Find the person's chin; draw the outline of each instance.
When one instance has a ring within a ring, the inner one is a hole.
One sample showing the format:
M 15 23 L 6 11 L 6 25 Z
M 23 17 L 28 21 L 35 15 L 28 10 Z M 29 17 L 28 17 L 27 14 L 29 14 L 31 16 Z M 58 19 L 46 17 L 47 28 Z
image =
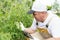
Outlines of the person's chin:
M 43 22 L 43 20 L 38 20 L 39 22 Z
M 36 21 L 41 22 L 43 20 L 39 19 L 36 19 Z

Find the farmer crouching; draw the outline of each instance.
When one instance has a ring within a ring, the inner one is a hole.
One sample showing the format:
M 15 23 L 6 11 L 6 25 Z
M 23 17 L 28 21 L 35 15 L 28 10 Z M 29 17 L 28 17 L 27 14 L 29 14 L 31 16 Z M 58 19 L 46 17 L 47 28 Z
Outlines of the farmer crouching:
M 57 15 L 52 13 L 52 12 L 47 10 L 46 6 L 39 2 L 34 2 L 32 6 L 32 8 L 29 12 L 29 14 L 33 14 L 34 18 L 32 25 L 30 28 L 26 28 L 25 31 L 31 34 L 36 32 L 37 28 L 38 29 L 40 30 L 40 34 L 43 35 L 41 36 L 47 40 L 60 40 L 60 19 Z

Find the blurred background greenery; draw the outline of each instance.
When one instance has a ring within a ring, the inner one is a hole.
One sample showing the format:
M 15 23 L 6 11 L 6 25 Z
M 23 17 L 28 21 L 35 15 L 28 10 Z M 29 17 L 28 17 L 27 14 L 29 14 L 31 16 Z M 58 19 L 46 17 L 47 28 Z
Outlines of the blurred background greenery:
M 0 0 L 0 40 L 26 40 L 25 35 L 24 37 L 22 30 L 21 32 L 21 28 L 18 29 L 18 27 L 16 25 L 17 22 L 19 25 L 20 20 L 24 25 L 26 27 L 30 27 L 32 23 L 33 18 L 32 14 L 28 15 L 30 14 L 27 14 L 27 11 L 31 9 L 32 4 L 34 0 Z M 48 7 L 49 9 L 51 8 L 49 7 Z M 56 6 L 55 4 L 54 6 Z M 58 7 L 57 6 L 57 8 L 58 8 Z M 56 8 L 55 7 L 55 9 L 56 9 Z
M 32 4 L 33 0 L 0 0 L 0 40 L 25 40 L 25 37 L 22 33 L 21 29 L 18 29 L 16 25 L 16 22 L 20 23 L 19 22 L 21 21 L 24 25 L 25 27 L 29 27 L 31 25 L 33 17 L 32 19 L 32 15 L 28 15 L 27 12 L 30 8 Z

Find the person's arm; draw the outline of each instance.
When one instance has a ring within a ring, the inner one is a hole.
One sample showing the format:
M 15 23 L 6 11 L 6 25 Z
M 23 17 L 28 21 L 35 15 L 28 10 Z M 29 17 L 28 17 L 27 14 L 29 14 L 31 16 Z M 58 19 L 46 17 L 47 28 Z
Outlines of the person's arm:
M 36 31 L 30 28 L 25 28 L 27 29 L 23 30 L 31 34 L 35 32 Z
M 31 34 L 35 32 L 36 30 L 36 20 L 34 19 L 32 24 L 30 28 L 27 28 L 23 31 L 25 31 Z

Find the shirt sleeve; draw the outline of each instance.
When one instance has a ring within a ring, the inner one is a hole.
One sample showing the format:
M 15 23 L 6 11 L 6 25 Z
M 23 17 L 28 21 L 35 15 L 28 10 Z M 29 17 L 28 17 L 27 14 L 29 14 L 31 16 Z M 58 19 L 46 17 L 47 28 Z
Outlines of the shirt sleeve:
M 56 20 L 52 26 L 51 30 L 53 38 L 54 37 L 60 37 L 60 20 L 57 21 Z
M 32 24 L 30 28 L 33 30 L 36 30 L 37 29 L 36 20 L 34 19 Z

